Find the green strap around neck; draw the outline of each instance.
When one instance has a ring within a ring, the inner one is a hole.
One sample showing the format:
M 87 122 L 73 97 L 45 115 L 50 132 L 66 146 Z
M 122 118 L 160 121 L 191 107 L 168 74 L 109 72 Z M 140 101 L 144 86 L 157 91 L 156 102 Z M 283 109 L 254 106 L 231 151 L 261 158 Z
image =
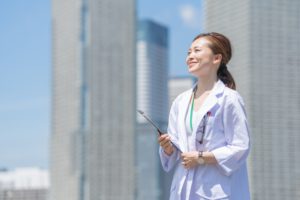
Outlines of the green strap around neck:
M 193 132 L 193 122 L 192 122 L 194 107 L 194 99 L 195 93 L 194 91 L 192 98 L 192 103 L 190 113 L 190 127 Z

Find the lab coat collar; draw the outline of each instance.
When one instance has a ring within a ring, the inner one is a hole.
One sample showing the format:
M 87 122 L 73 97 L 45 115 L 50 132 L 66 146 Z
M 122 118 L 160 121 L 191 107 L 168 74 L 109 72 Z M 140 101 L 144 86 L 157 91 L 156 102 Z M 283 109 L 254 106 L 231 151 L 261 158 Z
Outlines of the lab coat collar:
M 214 86 L 213 91 L 212 89 L 212 94 L 213 94 L 217 97 L 219 97 L 220 94 L 223 94 L 225 87 L 226 87 L 224 83 L 220 80 L 218 80 Z

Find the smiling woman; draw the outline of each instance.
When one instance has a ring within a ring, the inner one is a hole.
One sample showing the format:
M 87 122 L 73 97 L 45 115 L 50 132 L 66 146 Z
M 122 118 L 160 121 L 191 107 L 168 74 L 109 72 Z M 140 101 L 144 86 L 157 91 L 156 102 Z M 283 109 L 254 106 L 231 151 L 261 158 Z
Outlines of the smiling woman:
M 246 160 L 249 153 L 250 145 L 247 121 L 243 101 L 239 94 L 235 90 L 235 83 L 226 66 L 231 57 L 231 46 L 228 38 L 221 34 L 212 32 L 198 35 L 193 41 L 188 51 L 186 62 L 188 66 L 188 71 L 193 75 L 197 77 L 198 81 L 193 88 L 179 95 L 174 101 L 171 108 L 169 116 L 168 133 L 159 137 L 161 163 L 164 169 L 169 172 L 173 167 L 175 170 L 170 192 L 170 200 L 186 200 L 190 199 L 197 200 L 217 199 L 228 200 L 250 200 Z

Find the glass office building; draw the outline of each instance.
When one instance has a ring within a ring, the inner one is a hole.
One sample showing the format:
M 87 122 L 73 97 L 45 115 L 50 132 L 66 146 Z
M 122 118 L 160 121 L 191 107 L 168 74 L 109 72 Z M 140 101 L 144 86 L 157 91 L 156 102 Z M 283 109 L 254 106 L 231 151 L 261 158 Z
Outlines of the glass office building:
M 148 20 L 142 20 L 138 22 L 137 43 L 137 109 L 142 110 L 153 119 L 162 130 L 166 131 L 166 129 L 168 118 L 168 58 L 168 28 L 155 22 Z M 137 177 L 137 194 L 136 199 L 141 200 L 167 199 L 165 197 L 169 191 L 168 187 L 165 188 L 164 179 L 165 174 L 162 171 L 158 152 L 157 133 L 155 129 L 153 129 L 141 115 L 137 115 L 137 148 L 136 155 Z

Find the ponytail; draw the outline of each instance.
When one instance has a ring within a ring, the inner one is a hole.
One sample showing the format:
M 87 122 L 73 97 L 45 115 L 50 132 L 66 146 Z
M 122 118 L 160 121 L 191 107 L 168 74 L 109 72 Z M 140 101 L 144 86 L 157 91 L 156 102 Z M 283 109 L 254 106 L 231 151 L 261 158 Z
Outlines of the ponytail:
M 217 77 L 228 87 L 234 90 L 236 89 L 236 85 L 233 77 L 230 72 L 229 72 L 225 63 L 221 63 L 221 64 L 217 72 Z

